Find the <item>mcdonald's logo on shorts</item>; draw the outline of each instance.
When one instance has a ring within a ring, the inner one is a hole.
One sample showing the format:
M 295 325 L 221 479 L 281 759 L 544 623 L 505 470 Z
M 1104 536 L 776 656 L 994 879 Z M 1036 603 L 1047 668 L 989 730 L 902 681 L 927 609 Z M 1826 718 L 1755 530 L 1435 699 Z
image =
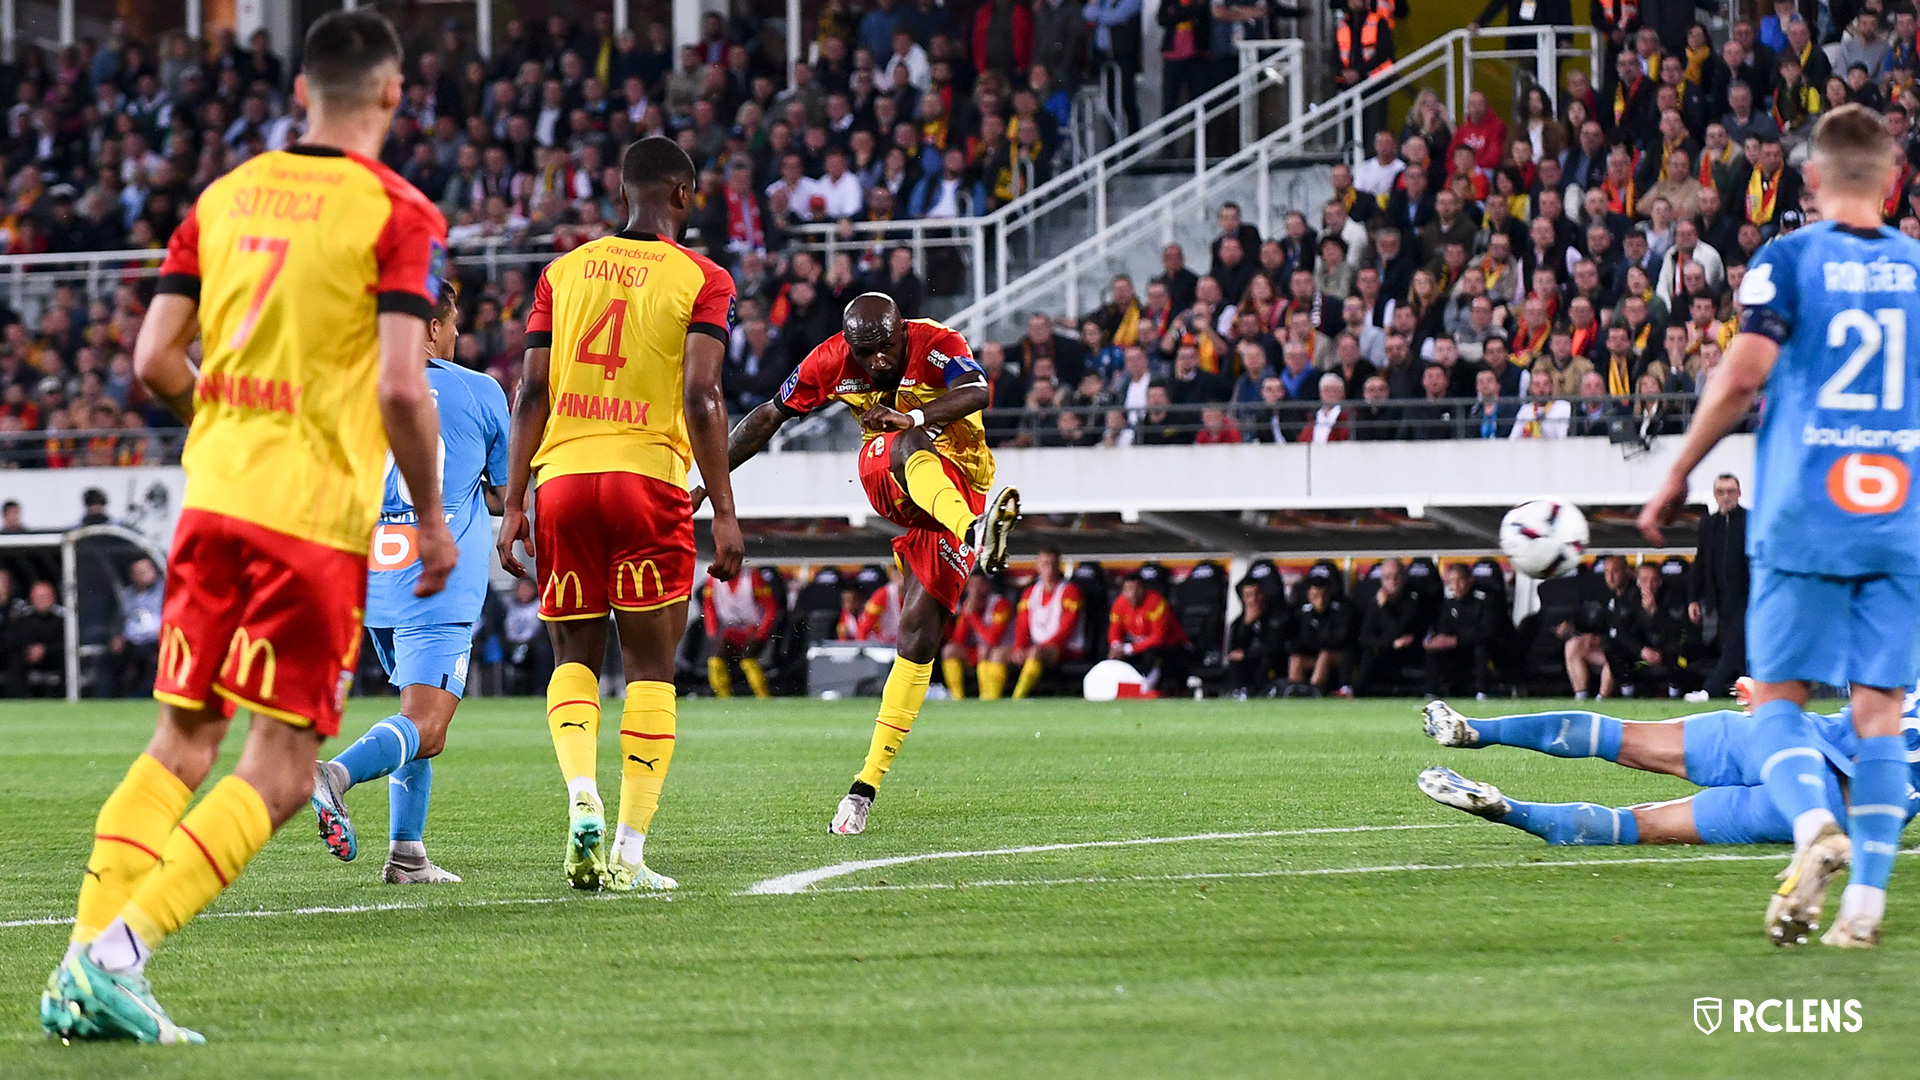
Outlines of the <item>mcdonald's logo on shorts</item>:
M 542 596 L 543 603 L 551 610 L 566 610 L 570 606 L 566 603 L 567 587 L 571 584 L 575 598 L 572 607 L 583 607 L 585 603 L 583 586 L 577 573 L 570 571 L 563 574 L 554 573 L 550 576 Z
M 227 657 L 222 672 L 231 687 L 238 689 L 247 687 L 253 681 L 253 672 L 256 661 L 261 665 L 258 686 L 258 698 L 272 699 L 277 666 L 277 660 L 273 643 L 265 637 L 254 639 L 245 628 L 236 628 L 230 642 Z
M 170 623 L 164 623 L 161 628 L 158 641 L 157 672 L 159 679 L 163 684 L 178 687 L 187 685 L 192 672 L 193 656 L 185 634 L 180 628 Z
M 630 561 L 623 561 L 615 571 L 615 586 L 616 600 L 625 600 L 627 596 L 626 587 L 630 576 L 632 584 L 634 602 L 642 601 L 649 597 L 644 584 L 647 574 L 651 574 L 654 598 L 665 597 L 663 578 L 654 560 L 646 559 L 636 564 Z

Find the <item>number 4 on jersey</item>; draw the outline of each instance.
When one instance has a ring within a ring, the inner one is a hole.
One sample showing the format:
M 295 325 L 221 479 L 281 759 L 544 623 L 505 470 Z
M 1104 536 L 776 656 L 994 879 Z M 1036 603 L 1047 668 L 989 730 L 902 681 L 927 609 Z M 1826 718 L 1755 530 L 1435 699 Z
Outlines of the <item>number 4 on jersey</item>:
M 628 305 L 627 299 L 614 299 L 590 327 L 578 345 L 575 358 L 577 363 L 603 366 L 605 380 L 613 380 L 626 363 L 626 359 L 620 351 Z M 594 343 L 604 331 L 607 335 L 606 352 L 594 352 Z

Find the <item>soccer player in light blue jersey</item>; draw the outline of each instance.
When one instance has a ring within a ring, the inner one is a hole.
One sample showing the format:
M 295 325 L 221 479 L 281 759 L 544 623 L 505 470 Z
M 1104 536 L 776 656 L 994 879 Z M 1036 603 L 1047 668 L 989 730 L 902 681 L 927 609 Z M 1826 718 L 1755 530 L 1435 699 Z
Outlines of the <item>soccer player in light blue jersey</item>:
M 1565 758 L 1602 758 L 1636 770 L 1677 776 L 1705 789 L 1684 798 L 1613 808 L 1585 802 L 1539 803 L 1510 798 L 1493 785 L 1465 778 L 1450 768 L 1435 766 L 1422 771 L 1417 781 L 1422 791 L 1442 804 L 1532 833 L 1552 844 L 1581 845 L 1786 843 L 1792 841 L 1792 825 L 1775 806 L 1759 779 L 1765 763 L 1756 734 L 1759 720 L 1744 711 L 1715 711 L 1659 722 L 1624 720 L 1586 711 L 1558 711 L 1480 719 L 1464 717 L 1442 701 L 1432 701 L 1423 708 L 1424 732 L 1442 746 L 1473 749 L 1507 745 Z M 1830 813 L 1846 814 L 1842 785 L 1852 776 L 1857 742 L 1848 708 L 1834 714 L 1804 713 L 1826 762 L 1823 788 Z M 1901 804 L 1907 821 L 1920 806 L 1920 695 L 1909 695 L 1904 709 L 1902 738 L 1911 778 Z
M 414 510 L 406 484 L 390 466 L 371 555 L 365 624 L 377 656 L 392 683 L 401 688 L 400 711 L 380 721 L 331 761 L 318 763 L 313 799 L 322 841 L 343 862 L 357 856 L 357 838 L 342 795 L 355 784 L 385 776 L 389 778 L 390 848 L 382 879 L 391 884 L 453 883 L 461 879 L 429 862 L 422 839 L 432 785 L 432 758 L 442 751 L 448 727 L 464 692 L 473 632 L 485 599 L 492 544 L 489 495 L 495 503 L 507 470 L 508 416 L 505 394 L 493 379 L 452 362 L 458 334 L 456 299 L 451 283 L 444 286 L 428 331 L 428 378 L 440 416 L 442 485 L 448 523 L 462 555 L 443 592 L 425 599 L 414 596 L 419 565 L 414 544 Z
M 1909 488 L 1920 463 L 1920 382 L 1908 358 L 1909 335 L 1920 335 L 1920 244 L 1882 223 L 1882 200 L 1891 183 L 1896 147 L 1881 117 L 1855 104 L 1830 111 L 1816 126 L 1804 179 L 1822 221 L 1771 241 L 1755 253 L 1739 291 L 1742 325 L 1706 390 L 1670 473 L 1640 514 L 1640 528 L 1653 542 L 1687 495 L 1689 474 L 1765 392 L 1747 545 L 1753 574 L 1747 623 L 1761 782 L 1793 833 L 1796 854 L 1768 908 L 1765 927 L 1775 945 L 1796 946 L 1817 929 L 1829 882 L 1852 862 L 1839 916 L 1821 941 L 1839 947 L 1871 947 L 1878 942 L 1888 883 L 1906 813 L 1907 760 L 1901 721 L 1903 694 L 1914 682 L 1920 633 L 1920 504 Z M 1855 746 L 1847 830 L 1828 796 L 1829 763 L 1803 710 L 1813 682 L 1850 687 Z

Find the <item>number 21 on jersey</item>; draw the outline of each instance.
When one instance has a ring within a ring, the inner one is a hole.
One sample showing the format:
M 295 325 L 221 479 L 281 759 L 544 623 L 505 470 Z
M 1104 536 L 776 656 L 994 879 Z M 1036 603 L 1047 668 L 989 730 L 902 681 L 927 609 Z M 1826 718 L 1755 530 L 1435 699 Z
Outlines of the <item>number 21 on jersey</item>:
M 1907 378 L 1906 359 L 1906 312 L 1899 308 L 1883 308 L 1870 313 L 1855 308 L 1841 312 L 1829 323 L 1826 338 L 1829 349 L 1841 349 L 1852 336 L 1858 335 L 1858 344 L 1832 376 L 1821 385 L 1816 402 L 1819 408 L 1843 411 L 1896 411 L 1904 409 Z M 1889 514 L 1902 508 L 1908 499 L 1911 481 L 1910 471 L 1900 458 L 1886 454 L 1853 453 L 1842 456 L 1828 470 L 1826 481 L 1828 495 L 1838 507 L 1852 513 L 1868 515 Z M 1880 394 L 1852 390 L 1853 385 L 1874 361 L 1876 354 L 1882 359 Z

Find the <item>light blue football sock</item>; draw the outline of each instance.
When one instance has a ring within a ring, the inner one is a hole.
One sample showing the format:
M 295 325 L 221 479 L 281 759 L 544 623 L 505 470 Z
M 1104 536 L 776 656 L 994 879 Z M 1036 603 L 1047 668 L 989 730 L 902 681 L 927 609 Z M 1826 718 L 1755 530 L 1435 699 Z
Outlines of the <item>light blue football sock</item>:
M 350 785 L 388 775 L 411 761 L 418 750 L 419 734 L 413 722 L 403 715 L 395 714 L 376 723 L 368 732 L 332 760 L 347 769 Z
M 1810 837 L 1803 836 L 1802 815 L 1817 811 L 1831 815 L 1828 799 L 1828 776 L 1830 768 L 1823 753 L 1815 747 L 1815 734 L 1800 705 L 1790 700 L 1778 699 L 1766 702 L 1755 709 L 1754 746 L 1762 764 L 1760 775 L 1764 788 L 1780 814 L 1795 827 L 1796 844 L 1805 844 Z
M 432 775 L 432 759 L 416 759 L 396 770 L 389 776 L 390 824 L 390 842 L 421 841 L 431 795 Z
M 1639 841 L 1637 821 L 1629 808 L 1612 809 L 1590 803 L 1533 803 L 1510 799 L 1512 810 L 1498 822 L 1525 830 L 1554 845 L 1634 845 Z
M 1853 851 L 1849 883 L 1885 889 L 1891 874 L 1907 814 L 1909 772 L 1904 736 L 1877 736 L 1858 740 L 1855 771 L 1850 790 L 1849 832 Z
M 1492 719 L 1468 719 L 1483 745 L 1503 745 L 1524 748 L 1564 758 L 1597 757 L 1612 761 L 1617 759 L 1622 739 L 1622 720 L 1586 711 L 1557 711 L 1532 714 L 1523 714 Z

